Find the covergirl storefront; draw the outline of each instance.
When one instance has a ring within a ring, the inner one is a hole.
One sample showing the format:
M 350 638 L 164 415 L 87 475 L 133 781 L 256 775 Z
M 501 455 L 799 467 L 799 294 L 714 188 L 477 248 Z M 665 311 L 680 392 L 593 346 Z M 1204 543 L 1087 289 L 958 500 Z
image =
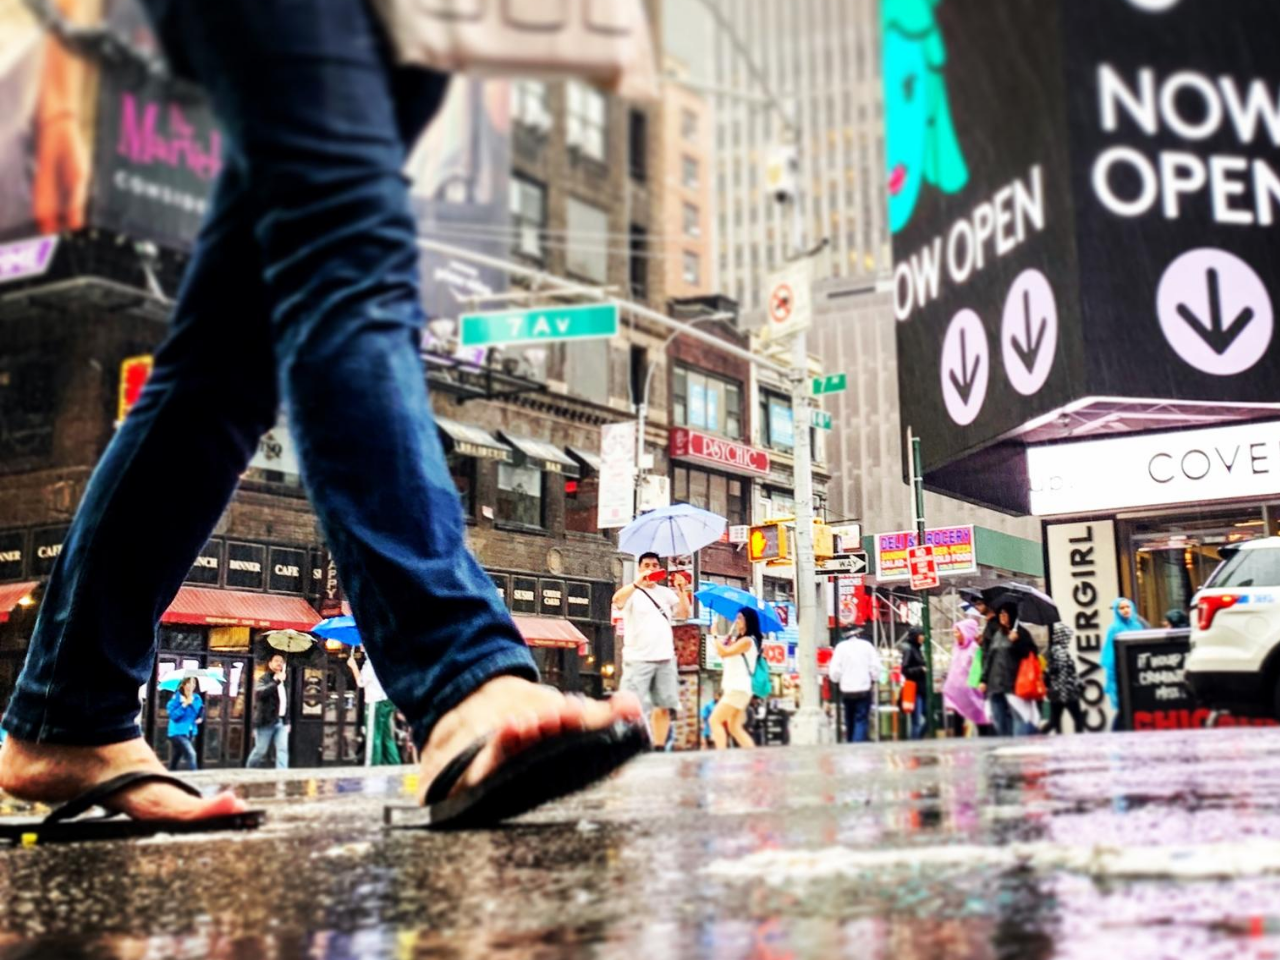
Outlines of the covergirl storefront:
M 1098 662 L 1115 598 L 1123 595 L 1135 601 L 1142 617 L 1158 628 L 1170 609 L 1189 611 L 1193 596 L 1222 560 L 1221 549 L 1257 537 L 1280 534 L 1280 420 L 1029 447 L 1027 453 L 1032 512 L 1042 517 L 1048 586 L 1067 622 L 1076 627 L 1077 661 L 1085 681 L 1087 717 L 1091 728 L 1100 728 L 1108 715 Z

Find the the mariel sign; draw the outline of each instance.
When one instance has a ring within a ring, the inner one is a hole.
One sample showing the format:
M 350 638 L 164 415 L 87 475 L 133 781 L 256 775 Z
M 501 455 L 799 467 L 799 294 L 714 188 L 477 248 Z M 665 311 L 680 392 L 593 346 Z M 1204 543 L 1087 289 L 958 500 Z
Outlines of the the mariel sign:
M 1020 430 L 1050 426 L 1063 412 L 1096 403 L 1204 402 L 1260 406 L 1276 402 L 1280 349 L 1275 349 L 1274 301 L 1280 286 L 1280 65 L 1271 47 L 1280 30 L 1280 4 L 1233 5 L 1227 31 L 1220 4 L 1205 0 L 1155 4 L 1126 0 L 883 1 L 889 211 L 894 253 L 893 297 L 900 353 L 902 422 L 921 438 L 926 480 L 936 488 L 1009 509 L 1028 510 L 1025 485 L 997 483 L 973 456 L 1017 445 Z M 1020 464 L 1016 449 L 1002 463 Z

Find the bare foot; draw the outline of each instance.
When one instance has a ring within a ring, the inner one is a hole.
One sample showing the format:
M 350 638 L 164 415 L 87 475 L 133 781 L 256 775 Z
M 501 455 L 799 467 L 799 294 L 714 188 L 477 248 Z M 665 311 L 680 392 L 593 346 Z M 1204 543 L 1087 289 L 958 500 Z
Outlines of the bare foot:
M 493 734 L 489 742 L 470 765 L 453 792 L 478 784 L 506 760 L 540 741 L 566 732 L 603 729 L 618 721 L 642 722 L 641 702 L 631 693 L 621 693 L 605 702 L 567 696 L 555 689 L 515 677 L 504 676 L 491 679 L 438 721 L 422 753 L 419 801 L 423 801 L 431 783 L 448 762 L 482 736 Z
M 167 772 L 149 745 L 142 739 L 95 747 L 55 745 L 20 741 L 10 736 L 0 748 L 0 789 L 19 799 L 52 804 L 64 802 L 117 775 L 138 770 Z M 173 786 L 151 783 L 123 790 L 110 799 L 108 806 L 135 819 L 195 820 L 238 813 L 247 809 L 245 802 L 228 791 L 206 798 L 190 795 Z

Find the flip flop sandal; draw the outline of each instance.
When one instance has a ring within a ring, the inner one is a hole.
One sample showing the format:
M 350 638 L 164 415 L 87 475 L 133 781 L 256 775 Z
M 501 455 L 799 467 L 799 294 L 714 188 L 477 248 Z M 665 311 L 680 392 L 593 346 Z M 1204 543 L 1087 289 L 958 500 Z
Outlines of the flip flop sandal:
M 261 825 L 266 811 L 256 810 L 195 820 L 141 820 L 124 818 L 122 813 L 108 811 L 102 816 L 80 817 L 86 812 L 127 788 L 146 783 L 166 783 L 197 797 L 204 795 L 196 787 L 168 774 L 151 771 L 135 771 L 122 774 L 97 785 L 55 809 L 42 820 L 0 822 L 0 843 L 25 846 L 148 837 L 160 834 L 183 834 L 255 829 Z
M 618 721 L 608 727 L 596 730 L 566 733 L 541 741 L 507 760 L 481 782 L 449 796 L 470 765 L 492 737 L 492 733 L 477 740 L 452 759 L 431 782 L 423 806 L 387 806 L 384 810 L 384 824 L 399 829 L 463 829 L 486 828 L 582 789 L 607 776 L 650 746 L 648 733 L 643 723 Z

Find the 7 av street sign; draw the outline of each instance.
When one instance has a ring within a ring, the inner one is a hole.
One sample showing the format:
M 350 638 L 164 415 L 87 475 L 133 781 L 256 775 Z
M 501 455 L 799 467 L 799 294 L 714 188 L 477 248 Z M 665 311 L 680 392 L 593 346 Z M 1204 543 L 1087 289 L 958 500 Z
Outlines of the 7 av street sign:
M 812 379 L 812 395 L 820 395 L 839 392 L 847 390 L 847 375 L 843 373 L 838 373 Z
M 613 337 L 618 333 L 619 311 L 616 302 L 584 305 L 551 307 L 539 309 L 468 314 L 460 317 L 460 342 L 462 346 L 509 345 L 540 342 Z

